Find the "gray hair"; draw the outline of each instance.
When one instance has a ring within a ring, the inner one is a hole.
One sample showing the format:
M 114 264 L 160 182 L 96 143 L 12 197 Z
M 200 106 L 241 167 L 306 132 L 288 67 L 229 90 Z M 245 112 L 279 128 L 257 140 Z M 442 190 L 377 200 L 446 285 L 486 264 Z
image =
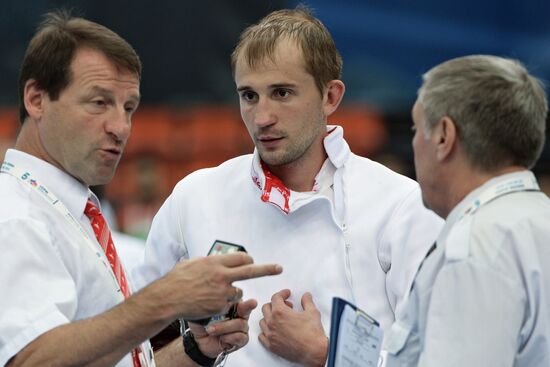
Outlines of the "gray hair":
M 548 104 L 543 85 L 538 79 L 530 75 L 519 61 L 484 55 L 473 55 L 450 60 L 433 68 L 423 75 L 423 84 L 419 91 L 419 101 L 424 109 L 427 134 L 445 116 L 449 117 L 456 123 L 459 138 L 463 144 L 467 157 L 472 165 L 484 171 L 493 171 L 508 165 L 517 165 L 532 169 L 541 153 L 545 139 L 546 118 L 548 110 Z

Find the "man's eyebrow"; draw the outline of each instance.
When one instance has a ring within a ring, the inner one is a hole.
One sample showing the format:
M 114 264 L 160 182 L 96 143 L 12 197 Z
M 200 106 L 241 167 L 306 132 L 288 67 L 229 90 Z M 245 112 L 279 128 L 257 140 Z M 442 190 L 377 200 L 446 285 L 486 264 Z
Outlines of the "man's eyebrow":
M 290 83 L 275 83 L 277 84 L 272 84 L 268 86 L 269 89 L 288 88 L 296 88 L 297 86 L 296 84 Z M 254 89 L 250 87 L 245 85 L 245 86 L 238 87 L 237 90 L 238 92 L 248 90 Z
M 138 93 L 137 94 L 133 94 L 129 96 L 129 99 L 134 102 L 134 103 L 139 104 L 141 99 L 141 95 Z
M 93 93 L 97 93 L 111 97 L 115 96 L 114 95 L 114 94 L 111 90 L 98 86 L 92 86 L 91 91 Z
M 98 86 L 94 86 L 90 89 L 92 93 L 97 93 L 101 94 L 110 98 L 114 98 L 114 94 L 111 90 Z M 131 94 L 128 98 L 134 102 L 139 104 L 141 97 L 142 96 L 139 93 L 135 94 Z
M 277 84 L 273 84 L 269 86 L 270 89 L 285 88 L 296 88 L 297 86 L 296 84 L 290 83 L 279 83 Z

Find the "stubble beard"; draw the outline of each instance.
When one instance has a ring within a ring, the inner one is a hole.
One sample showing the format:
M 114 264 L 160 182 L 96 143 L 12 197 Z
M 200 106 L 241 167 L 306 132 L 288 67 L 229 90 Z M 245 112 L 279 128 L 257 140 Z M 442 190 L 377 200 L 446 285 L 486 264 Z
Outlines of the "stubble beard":
M 296 162 L 302 158 L 308 151 L 312 146 L 317 138 L 317 135 L 312 135 L 312 138 L 304 141 L 302 140 L 295 142 L 288 147 L 284 148 L 280 150 L 272 151 L 263 150 L 258 149 L 259 154 L 263 162 L 270 166 L 278 167 L 291 164 Z

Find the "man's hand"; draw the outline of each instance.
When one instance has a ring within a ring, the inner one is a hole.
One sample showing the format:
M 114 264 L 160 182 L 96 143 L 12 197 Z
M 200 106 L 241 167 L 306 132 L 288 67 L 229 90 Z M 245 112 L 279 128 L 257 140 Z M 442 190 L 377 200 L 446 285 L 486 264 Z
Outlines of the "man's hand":
M 241 348 L 248 343 L 249 338 L 248 331 L 249 330 L 248 319 L 252 310 L 257 307 L 257 301 L 253 299 L 237 303 L 237 318 L 221 322 L 208 326 L 206 329 L 202 326 L 197 324 L 189 323 L 189 326 L 202 353 L 207 356 L 213 358 L 217 356 L 223 351 L 234 351 Z
M 137 294 L 141 302 L 148 302 L 155 301 L 158 305 L 156 312 L 162 314 L 168 320 L 179 318 L 190 320 L 206 318 L 216 314 L 226 313 L 234 302 L 242 298 L 242 290 L 233 286 L 231 282 L 270 275 L 280 274 L 283 268 L 279 265 L 254 265 L 251 257 L 245 253 L 240 252 L 230 254 L 204 257 L 180 262 L 166 275 Z
M 325 335 L 321 322 L 321 315 L 313 302 L 312 295 L 308 292 L 303 295 L 301 301 L 303 311 L 294 311 L 291 304 L 287 300 L 291 294 L 290 290 L 286 289 L 273 294 L 270 303 L 265 304 L 262 308 L 263 318 L 260 322 L 261 333 L 259 339 L 262 345 L 270 351 L 290 361 L 299 363 L 308 366 L 325 366 L 328 350 L 328 339 Z

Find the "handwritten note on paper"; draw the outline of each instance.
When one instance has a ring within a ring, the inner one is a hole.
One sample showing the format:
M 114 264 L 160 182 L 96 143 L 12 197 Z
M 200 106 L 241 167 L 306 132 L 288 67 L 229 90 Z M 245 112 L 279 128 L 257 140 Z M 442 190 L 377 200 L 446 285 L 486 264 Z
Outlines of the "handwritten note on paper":
M 379 358 L 383 335 L 382 330 L 368 319 L 361 314 L 356 312 L 348 305 L 346 305 L 342 314 L 340 321 L 338 337 L 338 346 L 336 352 L 335 367 L 377 367 L 379 362 Z

